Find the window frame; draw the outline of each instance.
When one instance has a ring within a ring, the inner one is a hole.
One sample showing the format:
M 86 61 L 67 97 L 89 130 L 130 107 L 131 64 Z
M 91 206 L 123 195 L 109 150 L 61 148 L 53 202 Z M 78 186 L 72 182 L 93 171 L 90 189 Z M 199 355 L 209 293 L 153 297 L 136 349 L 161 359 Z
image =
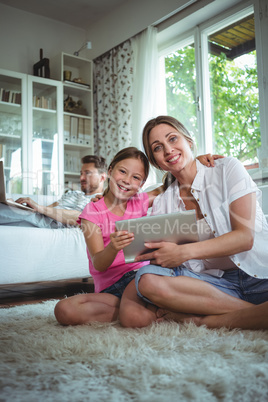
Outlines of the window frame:
M 160 63 L 164 63 L 164 56 L 184 46 L 190 38 L 194 38 L 195 47 L 196 79 L 196 103 L 200 106 L 197 110 L 197 120 L 199 136 L 198 140 L 199 146 L 199 154 L 213 151 L 213 139 L 211 109 L 210 96 L 210 87 L 208 57 L 208 43 L 207 38 L 212 32 L 232 23 L 234 18 L 239 19 L 251 14 L 254 12 L 255 26 L 255 38 L 257 58 L 258 83 L 259 93 L 259 107 L 260 119 L 261 141 L 261 149 L 268 152 L 268 117 L 266 112 L 268 109 L 268 78 L 265 74 L 268 70 L 268 47 L 265 43 L 265 40 L 268 36 L 268 17 L 267 13 L 268 5 L 268 0 L 249 0 L 251 1 L 241 2 L 231 7 L 220 13 L 216 8 L 214 11 L 214 15 L 205 21 L 198 23 L 189 30 L 187 30 L 169 39 L 164 46 L 160 46 L 159 55 L 160 59 Z M 268 171 L 266 175 L 268 178 Z

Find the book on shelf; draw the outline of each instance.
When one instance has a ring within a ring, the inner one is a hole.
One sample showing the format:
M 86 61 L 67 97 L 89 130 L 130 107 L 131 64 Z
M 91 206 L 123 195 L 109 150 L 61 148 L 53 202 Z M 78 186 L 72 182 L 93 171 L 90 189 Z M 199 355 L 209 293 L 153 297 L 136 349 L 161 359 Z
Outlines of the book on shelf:
M 66 143 L 70 143 L 70 116 L 68 115 L 64 115 L 64 142 Z
M 38 96 L 34 95 L 33 98 L 33 107 L 38 107 L 36 108 L 40 107 L 40 98 Z
M 1 101 L 6 102 L 8 102 L 9 98 L 9 94 L 11 92 L 2 88 L 1 89 Z
M 0 101 L 6 102 L 8 103 L 21 104 L 21 93 L 15 91 L 7 90 L 3 88 L 0 88 Z
M 19 92 L 17 92 L 15 98 L 15 103 L 17 104 L 21 104 L 21 93 Z
M 56 104 L 54 99 L 50 97 L 46 97 L 42 96 L 40 97 L 36 95 L 34 95 L 33 98 L 33 107 L 47 109 L 53 110 L 56 108 Z
M 71 143 L 77 143 L 78 129 L 78 118 L 76 117 L 71 116 L 71 121 L 70 125 L 71 129 Z
M 78 144 L 83 145 L 84 143 L 84 119 L 80 118 L 79 117 L 78 124 Z
M 4 92 L 4 96 L 3 101 L 8 102 L 9 102 L 9 98 L 10 92 L 11 91 L 7 90 L 5 91 Z
M 92 146 L 91 145 L 91 120 L 85 119 L 84 120 L 84 145 Z

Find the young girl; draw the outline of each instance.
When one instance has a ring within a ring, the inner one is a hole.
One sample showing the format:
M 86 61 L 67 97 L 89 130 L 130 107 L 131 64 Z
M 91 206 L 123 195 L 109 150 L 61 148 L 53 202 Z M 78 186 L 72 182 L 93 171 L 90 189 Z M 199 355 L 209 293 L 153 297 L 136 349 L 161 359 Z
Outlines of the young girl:
M 119 309 L 120 299 L 125 288 L 135 277 L 136 272 L 145 262 L 126 264 L 124 260 L 123 250 L 133 239 L 133 234 L 123 231 L 115 232 L 115 222 L 118 220 L 134 218 L 145 216 L 159 190 L 157 189 L 149 193 L 138 193 L 147 178 L 149 171 L 149 163 L 144 153 L 133 147 L 129 147 L 118 152 L 111 163 L 108 170 L 108 186 L 103 198 L 96 202 L 87 204 L 79 218 L 78 223 L 81 223 L 87 247 L 89 262 L 89 270 L 94 280 L 95 294 L 81 294 L 59 301 L 55 308 L 55 315 L 59 323 L 66 325 L 72 325 L 89 323 L 93 321 L 110 322 L 117 319 Z

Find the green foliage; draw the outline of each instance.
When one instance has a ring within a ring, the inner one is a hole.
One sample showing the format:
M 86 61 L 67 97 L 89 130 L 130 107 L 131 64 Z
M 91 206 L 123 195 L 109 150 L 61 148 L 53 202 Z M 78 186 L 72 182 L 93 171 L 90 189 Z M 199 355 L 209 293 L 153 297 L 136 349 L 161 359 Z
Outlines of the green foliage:
M 233 61 L 228 60 L 223 52 L 220 56 L 209 55 L 212 115 L 214 139 L 214 152 L 221 154 L 235 156 L 243 162 L 254 161 L 256 157 L 256 149 L 261 146 L 260 131 L 257 68 L 253 65 L 238 65 Z M 167 113 L 177 118 L 197 137 L 197 122 L 195 101 L 196 97 L 195 52 L 193 47 L 189 46 L 167 56 L 165 60 L 166 72 Z M 255 51 L 248 54 L 254 57 Z
M 11 185 L 10 193 L 14 194 L 18 193 L 16 194 L 22 194 L 22 178 L 13 178 L 10 183 Z
M 261 146 L 260 131 L 257 69 L 247 65 L 237 67 L 234 61 L 227 60 L 226 55 L 222 53 L 219 57 L 210 55 L 209 61 L 210 69 L 211 92 L 214 120 L 213 132 L 214 130 L 215 152 L 222 153 L 236 157 L 243 162 L 255 159 L 257 148 Z
M 175 117 L 180 121 L 190 130 L 191 130 L 196 140 L 197 136 L 197 122 L 195 101 L 196 97 L 196 83 L 195 60 L 195 56 L 194 47 L 188 46 L 182 50 L 172 53 L 165 59 L 166 79 L 167 114 Z

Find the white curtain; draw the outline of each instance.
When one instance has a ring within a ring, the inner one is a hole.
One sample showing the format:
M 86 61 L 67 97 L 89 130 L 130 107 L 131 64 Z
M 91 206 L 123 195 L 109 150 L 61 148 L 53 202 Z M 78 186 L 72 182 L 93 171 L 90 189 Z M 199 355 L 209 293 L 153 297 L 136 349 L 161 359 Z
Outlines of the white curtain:
M 141 135 L 143 127 L 150 118 L 155 117 L 157 102 L 156 104 L 157 94 L 157 88 L 158 74 L 157 67 L 158 63 L 157 44 L 157 29 L 153 27 L 148 27 L 147 29 L 132 39 L 132 43 L 134 54 L 135 65 L 134 66 L 134 82 L 133 105 L 133 122 L 132 126 L 133 134 L 133 145 L 134 145 L 141 149 Z
M 151 26 L 144 31 L 132 39 L 132 43 L 134 54 L 135 65 L 134 66 L 134 83 L 133 104 L 132 115 L 133 113 L 132 124 L 132 144 L 138 148 L 143 150 L 142 141 L 142 130 L 147 121 L 152 118 L 165 113 L 165 103 L 163 103 L 162 88 L 160 81 L 159 83 L 158 61 L 159 59 L 157 45 L 157 29 Z M 145 186 L 161 181 L 163 174 L 152 167 Z

